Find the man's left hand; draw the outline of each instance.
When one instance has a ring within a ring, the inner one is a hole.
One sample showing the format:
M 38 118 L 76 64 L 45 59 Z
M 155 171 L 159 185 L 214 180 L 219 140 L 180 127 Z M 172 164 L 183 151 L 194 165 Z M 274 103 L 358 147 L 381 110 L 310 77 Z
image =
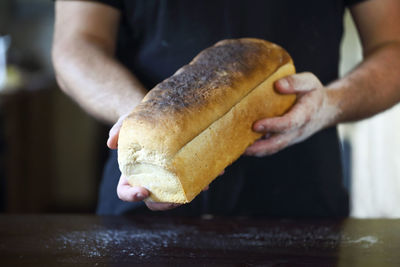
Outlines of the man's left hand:
M 260 157 L 273 154 L 289 146 L 300 142 L 306 139 L 318 131 L 330 125 L 334 124 L 336 118 L 340 111 L 337 106 L 330 104 L 328 94 L 328 89 L 324 87 L 318 78 L 312 73 L 305 72 L 286 77 L 275 82 L 275 88 L 278 93 L 285 94 L 297 94 L 297 101 L 287 113 L 280 117 L 266 118 L 255 122 L 253 126 L 253 130 L 263 134 L 263 137 L 247 148 L 245 155 L 257 156 Z

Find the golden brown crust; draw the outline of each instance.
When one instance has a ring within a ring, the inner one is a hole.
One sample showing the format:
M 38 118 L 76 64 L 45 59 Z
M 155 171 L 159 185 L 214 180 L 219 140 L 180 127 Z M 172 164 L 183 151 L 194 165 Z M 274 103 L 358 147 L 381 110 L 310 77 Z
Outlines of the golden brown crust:
M 214 121 L 224 114 L 245 95 L 259 84 L 268 76 L 281 66 L 287 63 L 291 60 L 288 54 L 281 48 L 273 44 L 255 39 L 223 40 L 214 46 L 206 49 L 193 59 L 191 63 L 181 68 L 176 74 L 165 80 L 152 89 L 144 99 L 135 109 L 125 124 L 131 124 L 131 128 L 145 127 L 149 132 L 148 138 L 139 137 L 146 145 L 162 153 L 175 154 L 181 147 L 192 139 Z M 169 132 L 165 135 L 158 135 L 166 130 Z
M 230 164 L 240 157 L 248 146 L 252 144 L 255 140 L 261 137 L 261 134 L 252 131 L 252 125 L 254 121 L 264 118 L 278 116 L 284 113 L 295 100 L 295 95 L 278 95 L 273 89 L 273 82 L 278 79 L 288 75 L 294 73 L 294 68 L 292 64 L 288 64 L 283 66 L 234 106 L 223 116 L 213 123 L 205 130 L 187 144 L 174 156 L 173 161 L 174 171 L 180 180 L 188 201 L 191 201 L 203 188 L 209 184 Z
M 121 170 L 125 175 L 132 175 L 132 164 L 153 164 L 161 167 L 171 173 L 170 179 L 176 179 L 173 184 L 181 183 L 175 195 L 169 193 L 163 196 L 162 187 L 154 198 L 159 201 L 182 199 L 184 194 L 188 202 L 202 189 L 200 187 L 211 181 L 220 171 L 234 160 L 259 136 L 250 130 L 254 121 L 263 117 L 282 114 L 294 101 L 294 96 L 280 96 L 275 93 L 271 80 L 268 88 L 259 89 L 259 96 L 249 101 L 244 101 L 273 74 L 283 66 L 292 66 L 281 71 L 281 76 L 293 73 L 294 69 L 291 58 L 285 50 L 274 44 L 258 39 L 224 40 L 201 52 L 187 65 L 178 70 L 175 74 L 152 89 L 124 122 L 119 139 L 119 159 Z M 215 148 L 214 154 L 206 151 L 213 148 L 213 144 L 222 141 L 233 149 Z M 241 130 L 238 134 L 223 130 L 229 123 L 233 131 Z M 202 172 L 200 168 L 208 168 L 207 165 L 214 164 L 209 173 Z M 223 156 L 218 159 L 211 155 L 224 153 L 229 156 Z M 270 103 L 271 101 L 283 107 L 279 108 Z M 240 112 L 232 107 L 241 106 Z M 193 155 L 200 152 L 201 156 Z M 196 162 L 201 158 L 202 163 Z

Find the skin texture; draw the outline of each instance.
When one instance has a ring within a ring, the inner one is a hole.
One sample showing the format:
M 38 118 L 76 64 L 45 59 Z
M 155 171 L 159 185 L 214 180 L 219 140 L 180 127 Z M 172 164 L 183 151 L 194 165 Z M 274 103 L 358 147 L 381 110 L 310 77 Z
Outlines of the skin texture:
M 291 110 L 281 117 L 260 120 L 254 123 L 253 130 L 264 134 L 263 138 L 257 141 L 245 151 L 247 155 L 259 157 L 276 153 L 289 146 L 301 142 L 322 129 L 341 123 L 367 118 L 391 107 L 400 101 L 400 80 L 398 74 L 400 70 L 400 10 L 400 0 L 369 0 L 351 7 L 351 12 L 358 28 L 364 51 L 364 61 L 345 77 L 327 85 L 322 85 L 318 78 L 311 73 L 298 73 L 275 82 L 276 91 L 283 94 L 294 93 L 298 95 L 298 100 Z M 76 1 L 58 1 L 56 5 L 56 19 L 53 49 L 53 59 L 58 81 L 62 89 L 73 98 L 88 112 L 94 116 L 111 124 L 117 121 L 111 129 L 107 144 L 112 150 L 117 148 L 118 134 L 123 118 L 136 105 L 140 102 L 146 91 L 137 79 L 114 59 L 115 39 L 119 17 L 119 12 L 110 7 L 95 3 Z M 117 189 L 118 196 L 125 201 L 142 201 L 150 194 L 145 188 L 129 186 L 125 177 L 121 177 Z M 176 207 L 178 205 L 166 203 L 145 203 L 151 210 L 164 210 Z
M 134 106 L 138 104 L 147 92 L 141 83 L 124 67 L 114 59 L 116 37 L 120 16 L 119 11 L 105 5 L 92 2 L 76 1 L 56 1 L 56 16 L 52 55 L 57 80 L 63 91 L 70 96 L 89 113 L 98 119 L 113 125 L 122 115 L 130 112 Z
M 320 130 L 338 123 L 353 121 L 366 118 L 376 114 L 394 105 L 400 101 L 400 81 L 397 74 L 400 69 L 400 20 L 400 2 L 395 0 L 386 0 L 384 1 L 368 1 L 355 6 L 351 10 L 360 34 L 364 52 L 364 59 L 362 63 L 346 76 L 326 86 L 322 85 L 316 76 L 311 73 L 305 73 L 297 74 L 279 81 L 275 85 L 277 91 L 283 94 L 290 93 L 298 94 L 297 104 L 284 116 L 280 118 L 265 119 L 255 122 L 254 130 L 268 136 L 256 142 L 246 150 L 246 154 L 256 156 L 271 155 L 289 146 L 304 140 Z

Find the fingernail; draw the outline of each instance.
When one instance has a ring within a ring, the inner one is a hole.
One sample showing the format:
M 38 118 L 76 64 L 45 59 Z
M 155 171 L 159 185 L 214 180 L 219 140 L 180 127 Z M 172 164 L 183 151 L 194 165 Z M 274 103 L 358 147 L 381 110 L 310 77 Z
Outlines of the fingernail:
M 256 131 L 260 131 L 261 132 L 265 130 L 263 129 L 265 129 L 263 125 L 259 125 L 257 126 L 256 127 Z
M 140 200 L 144 199 L 144 195 L 142 193 L 138 193 L 135 195 L 136 199 L 140 199 Z
M 279 81 L 279 86 L 283 89 L 289 89 L 289 83 L 286 79 L 282 79 L 280 80 Z
M 115 135 L 116 130 L 114 126 L 110 129 L 109 134 L 110 138 L 111 136 Z

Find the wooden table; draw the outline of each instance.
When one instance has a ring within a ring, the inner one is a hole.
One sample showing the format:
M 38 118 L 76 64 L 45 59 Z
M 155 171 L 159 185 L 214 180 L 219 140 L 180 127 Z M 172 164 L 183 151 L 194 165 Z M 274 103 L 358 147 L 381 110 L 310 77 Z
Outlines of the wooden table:
M 90 215 L 1 215 L 0 220 L 0 266 L 153 266 L 351 266 L 355 267 L 360 266 L 400 266 L 400 220 L 358 220 L 354 219 L 334 220 L 300 220 L 240 218 L 215 218 L 208 216 L 201 218 L 170 218 L 149 216 L 145 217 L 102 217 Z

